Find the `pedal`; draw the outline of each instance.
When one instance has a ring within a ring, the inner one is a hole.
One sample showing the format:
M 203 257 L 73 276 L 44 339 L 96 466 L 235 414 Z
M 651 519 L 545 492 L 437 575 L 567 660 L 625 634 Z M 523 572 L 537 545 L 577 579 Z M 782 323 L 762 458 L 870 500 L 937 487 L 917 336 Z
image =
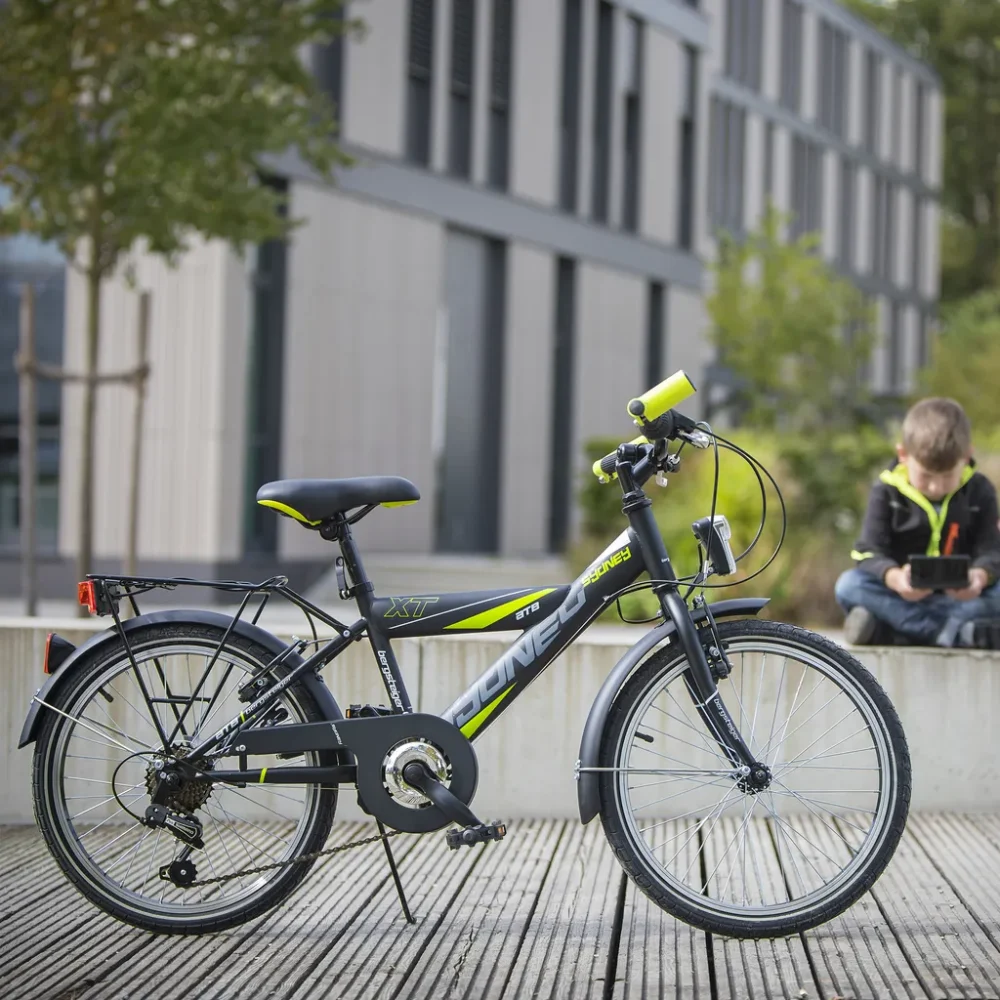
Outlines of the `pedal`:
M 491 824 L 479 824 L 475 826 L 449 830 L 446 835 L 447 844 L 450 849 L 456 849 L 463 845 L 471 847 L 476 844 L 502 840 L 506 835 L 507 829 L 505 824 L 498 821 Z

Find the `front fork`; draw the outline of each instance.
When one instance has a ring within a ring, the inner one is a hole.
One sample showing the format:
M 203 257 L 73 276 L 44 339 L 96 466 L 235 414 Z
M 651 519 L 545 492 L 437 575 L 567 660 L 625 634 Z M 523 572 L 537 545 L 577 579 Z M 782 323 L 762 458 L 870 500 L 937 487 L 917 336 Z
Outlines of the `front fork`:
M 765 781 L 767 768 L 756 759 L 741 735 L 721 698 L 701 640 L 686 603 L 680 594 L 676 583 L 666 583 L 653 587 L 666 620 L 672 621 L 689 664 L 685 680 L 696 709 L 713 738 L 734 768 L 747 769 L 743 772 L 754 783 Z M 675 580 L 676 576 L 651 509 L 651 503 L 640 488 L 628 482 L 628 474 L 621 476 L 623 469 L 618 469 L 625 492 L 623 508 L 644 559 L 645 568 L 652 580 Z

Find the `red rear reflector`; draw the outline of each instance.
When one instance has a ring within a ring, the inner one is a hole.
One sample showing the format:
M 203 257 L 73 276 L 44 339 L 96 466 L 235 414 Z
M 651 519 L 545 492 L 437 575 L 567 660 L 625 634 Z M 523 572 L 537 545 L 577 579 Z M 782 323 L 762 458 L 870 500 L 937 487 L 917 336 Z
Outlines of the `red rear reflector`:
M 48 633 L 45 646 L 45 650 L 43 664 L 43 670 L 45 674 L 50 674 L 49 659 L 52 641 L 54 633 Z
M 78 582 L 78 604 L 86 606 L 91 614 L 97 614 L 97 604 L 95 590 L 95 585 L 93 581 Z

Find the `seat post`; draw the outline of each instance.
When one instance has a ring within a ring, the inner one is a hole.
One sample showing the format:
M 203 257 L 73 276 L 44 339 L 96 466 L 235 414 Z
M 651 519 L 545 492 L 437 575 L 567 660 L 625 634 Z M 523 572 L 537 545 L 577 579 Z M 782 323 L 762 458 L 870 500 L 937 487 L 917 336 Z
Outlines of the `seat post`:
M 381 621 L 373 612 L 373 600 L 374 588 L 366 574 L 357 548 L 353 540 L 349 523 L 344 519 L 339 521 L 337 535 L 346 567 L 353 582 L 354 596 L 360 613 L 368 624 L 368 637 L 379 667 L 388 694 L 396 711 L 409 713 L 413 710 L 400 669 L 390 645 L 388 634 Z

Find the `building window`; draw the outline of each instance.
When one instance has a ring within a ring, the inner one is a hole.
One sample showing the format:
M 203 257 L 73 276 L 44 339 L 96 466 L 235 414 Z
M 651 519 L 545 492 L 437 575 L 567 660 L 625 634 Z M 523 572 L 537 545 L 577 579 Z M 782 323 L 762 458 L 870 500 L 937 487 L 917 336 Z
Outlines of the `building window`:
M 865 73 L 864 104 L 865 113 L 864 132 L 864 146 L 869 153 L 877 156 L 880 131 L 881 80 L 881 59 L 875 51 L 868 51 L 866 55 Z
M 695 176 L 696 118 L 698 95 L 698 52 L 691 46 L 685 46 L 684 50 L 682 115 L 680 124 L 679 173 L 678 244 L 685 249 L 691 249 L 694 241 Z
M 925 131 L 926 99 L 926 89 L 923 83 L 917 82 L 915 87 L 914 108 L 914 144 L 913 171 L 919 178 L 923 178 L 925 174 Z
M 283 401 L 287 242 L 275 239 L 262 244 L 255 250 L 255 260 L 250 272 L 252 311 L 248 375 L 244 526 L 244 551 L 249 554 L 273 555 L 277 552 L 278 520 L 271 512 L 256 503 L 256 490 L 263 484 L 280 478 Z M 287 181 L 277 179 L 266 182 L 280 193 L 287 196 Z
M 665 315 L 665 288 L 663 282 L 650 282 L 648 286 L 647 301 L 646 385 L 651 387 L 658 384 L 665 376 L 665 331 L 664 327 Z
M 564 432 L 565 414 L 572 414 L 575 325 L 575 261 L 570 258 L 559 257 L 556 266 L 555 337 L 552 402 L 554 418 L 551 422 L 550 465 L 551 470 L 548 538 L 549 551 L 563 552 L 567 545 L 572 481 L 572 451 L 567 445 Z
M 847 35 L 824 20 L 820 23 L 818 70 L 818 120 L 820 125 L 843 138 L 845 130 L 845 109 L 848 105 L 848 84 L 846 68 L 847 58 Z
M 341 109 L 342 93 L 344 41 L 342 32 L 343 22 L 343 10 L 338 10 L 329 17 L 336 34 L 328 42 L 314 45 L 312 53 L 312 62 L 313 74 L 319 88 L 331 101 L 338 124 L 343 120 Z
M 917 367 L 923 369 L 930 363 L 931 359 L 932 318 L 927 312 L 920 312 L 918 320 L 918 332 L 916 358 Z
M 632 16 L 626 19 L 626 35 L 624 77 L 624 150 L 622 203 L 622 228 L 635 233 L 638 227 L 641 152 L 641 102 L 643 62 L 643 35 L 641 22 Z
M 841 266 L 848 272 L 852 271 L 854 266 L 854 256 L 856 197 L 856 169 L 853 163 L 845 159 L 841 161 L 840 180 L 840 224 L 838 246 L 838 259 Z
M 903 83 L 903 72 L 901 68 L 895 67 L 892 74 L 893 91 L 891 109 L 891 161 L 898 166 L 901 162 L 902 143 Z
M 411 0 L 409 37 L 406 146 L 407 159 L 427 167 L 430 163 L 433 54 L 434 20 L 434 0 Z
M 781 75 L 780 104 L 798 114 L 800 109 L 801 77 L 803 36 L 803 20 L 802 5 L 796 0 L 783 0 L 781 30 Z
M 895 228 L 895 193 L 892 185 L 883 177 L 876 177 L 874 181 L 874 191 L 872 217 L 874 230 L 872 244 L 872 270 L 876 277 L 887 279 L 891 277 L 894 256 Z
M 720 99 L 713 99 L 711 115 L 711 138 L 710 217 L 714 226 L 736 234 L 742 233 L 744 228 L 743 207 L 743 168 L 745 145 L 745 110 Z
M 822 151 L 819 146 L 796 135 L 792 140 L 791 155 L 791 207 L 794 215 L 790 228 L 793 239 L 820 229 L 822 225 Z
M 774 187 L 774 159 L 775 127 L 773 121 L 766 121 L 764 135 L 764 160 L 763 183 L 763 201 L 765 208 L 773 201 Z
M 613 49 L 613 9 L 610 3 L 601 0 L 598 9 L 597 34 L 597 58 L 595 78 L 592 195 L 591 215 L 596 221 L 607 222 L 608 216 L 611 140 Z
M 759 92 L 761 83 L 761 55 L 763 19 L 763 0 L 727 0 L 725 75 L 751 89 Z
M 901 304 L 897 302 L 892 302 L 889 311 L 888 347 L 887 370 L 887 390 L 889 394 L 895 395 L 900 393 L 904 387 L 903 358 L 903 332 L 902 328 L 903 312 Z
M 490 84 L 489 145 L 487 183 L 497 190 L 507 190 L 508 180 L 512 28 L 512 0 L 493 0 L 492 72 Z
M 559 204 L 562 209 L 569 212 L 575 212 L 577 207 L 577 168 L 579 141 L 579 116 L 581 25 L 581 0 L 565 0 L 564 7 L 562 69 L 562 92 L 560 126 Z
M 911 270 L 911 287 L 916 291 L 920 290 L 923 259 L 922 225 L 924 212 L 924 200 L 915 196 L 912 200 L 912 239 Z
M 472 93 L 474 69 L 475 27 L 475 0 L 453 0 L 450 87 L 450 118 L 448 168 L 452 175 L 467 179 L 471 173 L 472 110 Z

